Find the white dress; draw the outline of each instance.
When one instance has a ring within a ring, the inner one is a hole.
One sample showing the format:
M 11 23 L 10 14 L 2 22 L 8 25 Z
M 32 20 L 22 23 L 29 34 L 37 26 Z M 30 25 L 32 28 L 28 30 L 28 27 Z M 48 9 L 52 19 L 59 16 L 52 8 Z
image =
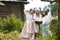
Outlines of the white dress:
M 29 34 L 30 32 L 30 34 L 33 33 L 34 33 L 34 28 L 32 15 L 31 16 L 28 12 L 24 11 L 24 12 L 26 16 L 26 21 L 23 28 L 21 33 L 21 37 L 26 38 L 28 38 Z
M 39 17 L 35 15 L 37 14 L 35 12 L 34 17 L 34 21 L 42 21 L 42 18 L 41 13 Z M 39 27 L 40 29 L 39 24 L 34 23 L 35 34 L 36 33 L 40 32 L 39 31 Z

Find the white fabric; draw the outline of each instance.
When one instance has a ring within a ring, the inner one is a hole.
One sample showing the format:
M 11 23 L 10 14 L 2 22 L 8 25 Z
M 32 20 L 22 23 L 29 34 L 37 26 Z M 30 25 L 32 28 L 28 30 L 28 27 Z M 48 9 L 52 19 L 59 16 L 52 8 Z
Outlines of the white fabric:
M 42 24 L 43 24 L 47 23 L 48 19 L 48 16 L 46 16 L 48 15 L 44 16 L 42 20 Z
M 48 15 L 48 22 L 49 24 L 52 20 L 51 10 L 50 12 L 49 10 Z
M 35 12 L 33 19 L 35 20 L 33 21 L 42 21 L 42 15 L 40 13 L 40 17 L 37 17 Z
M 25 40 L 34 40 L 34 38 L 35 34 L 33 32 L 32 34 L 28 33 L 29 35 L 29 37 Z
M 33 16 L 28 13 L 29 12 L 24 11 L 26 16 L 26 21 L 23 28 L 21 33 L 21 37 L 25 38 L 29 38 L 30 34 L 34 33 L 34 23 L 32 19 L 34 19 L 31 17 Z
M 39 31 L 39 25 L 35 24 L 34 25 L 35 34 L 36 33 L 40 32 Z
M 49 11 L 47 15 L 43 17 L 42 21 L 44 25 L 45 22 L 46 23 L 50 23 L 52 20 L 51 12 Z
M 33 21 L 42 21 L 42 17 L 40 13 L 40 17 L 37 17 L 35 12 L 33 19 L 35 20 Z M 34 28 L 36 33 L 40 32 L 39 31 L 39 24 L 34 23 Z
M 50 18 L 52 18 L 50 10 L 47 15 L 43 17 L 42 22 L 43 25 L 46 24 L 48 25 L 42 27 L 42 33 L 43 37 L 47 36 L 47 35 L 44 29 L 46 29 L 47 33 L 51 36 L 52 36 L 52 34 L 49 28 L 49 23 L 53 20 Z
M 25 23 L 21 33 L 21 37 L 25 38 L 29 38 L 27 37 L 31 35 L 28 34 L 31 33 L 29 34 L 34 33 L 34 29 L 32 25 L 32 21 L 26 21 L 26 23 Z
M 32 15 L 30 15 L 28 11 L 27 13 L 25 9 L 24 11 L 25 16 L 26 14 L 26 20 L 32 20 Z

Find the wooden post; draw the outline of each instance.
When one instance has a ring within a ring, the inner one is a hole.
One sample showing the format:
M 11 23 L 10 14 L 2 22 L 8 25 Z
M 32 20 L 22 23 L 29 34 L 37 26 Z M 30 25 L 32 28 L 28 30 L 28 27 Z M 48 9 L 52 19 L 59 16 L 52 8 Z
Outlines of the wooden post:
M 60 0 L 57 1 L 58 5 L 58 20 L 60 21 Z M 60 40 L 60 24 L 59 26 L 60 23 L 59 21 L 58 28 L 58 40 Z
M 26 20 L 24 18 L 24 10 L 23 12 L 24 8 L 24 4 L 22 2 L 21 9 L 21 17 L 22 21 Z

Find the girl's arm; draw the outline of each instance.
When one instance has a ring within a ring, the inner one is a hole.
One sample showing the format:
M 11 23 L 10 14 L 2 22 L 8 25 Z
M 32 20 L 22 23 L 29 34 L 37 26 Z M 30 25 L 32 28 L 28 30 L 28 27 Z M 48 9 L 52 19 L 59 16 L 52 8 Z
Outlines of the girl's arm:
M 24 14 L 27 15 L 30 13 L 26 10 L 24 10 Z
M 48 23 L 50 23 L 52 20 L 51 10 L 50 12 L 49 10 L 47 18 L 48 19 Z

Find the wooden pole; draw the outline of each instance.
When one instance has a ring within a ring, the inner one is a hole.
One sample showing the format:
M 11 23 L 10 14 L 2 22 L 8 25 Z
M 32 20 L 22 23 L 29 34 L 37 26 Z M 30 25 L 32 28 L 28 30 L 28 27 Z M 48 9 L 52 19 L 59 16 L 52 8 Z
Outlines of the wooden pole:
M 60 21 L 60 0 L 57 1 L 58 5 L 58 20 Z M 60 40 L 60 24 L 59 26 L 60 23 L 59 21 L 58 28 L 58 40 Z

